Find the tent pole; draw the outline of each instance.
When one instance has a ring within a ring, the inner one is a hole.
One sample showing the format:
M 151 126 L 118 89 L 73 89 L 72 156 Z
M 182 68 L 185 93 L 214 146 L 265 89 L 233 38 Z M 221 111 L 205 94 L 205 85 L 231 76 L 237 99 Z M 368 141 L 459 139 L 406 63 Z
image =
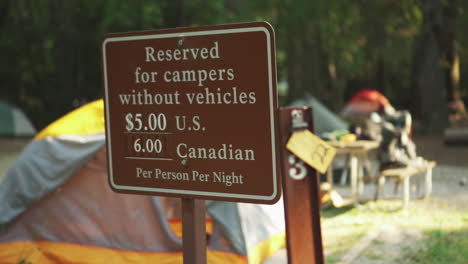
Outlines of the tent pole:
M 205 212 L 205 201 L 203 200 L 182 198 L 182 210 L 183 256 L 183 264 L 206 264 L 206 235 Z

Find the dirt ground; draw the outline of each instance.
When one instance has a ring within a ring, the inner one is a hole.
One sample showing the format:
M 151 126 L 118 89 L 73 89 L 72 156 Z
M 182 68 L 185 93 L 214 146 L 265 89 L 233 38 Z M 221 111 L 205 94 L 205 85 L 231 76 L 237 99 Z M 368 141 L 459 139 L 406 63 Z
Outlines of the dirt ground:
M 17 156 L 21 151 L 24 147 L 31 139 L 27 138 L 0 138 L 0 180 L 2 179 L 7 170 L 15 160 Z
M 468 209 L 468 144 L 448 145 L 444 144 L 443 135 L 431 135 L 429 136 L 419 136 L 415 137 L 415 141 L 419 155 L 429 160 L 433 160 L 437 162 L 437 165 L 433 172 L 433 181 L 434 181 L 432 197 L 436 198 L 443 199 L 449 204 L 453 205 L 457 209 Z
M 444 144 L 444 139 L 443 135 L 416 135 L 414 138 L 417 148 L 418 154 L 428 159 L 437 161 L 439 165 L 462 167 L 468 167 L 468 143 L 460 144 L 452 144 L 448 145 Z
M 3 154 L 12 154 L 19 153 L 22 149 L 31 139 L 29 138 L 16 138 L 4 137 L 0 137 L 0 155 Z

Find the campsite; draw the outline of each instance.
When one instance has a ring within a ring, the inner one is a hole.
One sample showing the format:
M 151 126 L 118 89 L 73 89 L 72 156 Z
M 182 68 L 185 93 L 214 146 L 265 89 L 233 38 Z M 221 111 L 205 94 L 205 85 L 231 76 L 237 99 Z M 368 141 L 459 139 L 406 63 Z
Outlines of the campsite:
M 439 165 L 434 171 L 434 189 L 431 198 L 425 201 L 413 198 L 408 210 L 399 210 L 400 203 L 398 195 L 392 194 L 392 188 L 387 188 L 386 192 L 391 195 L 386 199 L 373 202 L 372 197 L 375 183 L 366 183 L 366 190 L 363 195 L 368 200 L 361 209 L 345 206 L 334 208 L 330 206 L 322 208 L 322 222 L 325 256 L 328 263 L 401 263 L 405 259 L 420 259 L 429 261 L 425 247 L 441 247 L 446 239 L 461 249 L 466 243 L 466 233 L 456 231 L 466 227 L 466 209 L 467 191 L 461 180 L 465 179 L 467 163 L 464 157 L 468 154 L 466 148 L 451 148 L 439 143 L 441 139 L 433 136 L 419 136 L 417 141 L 421 154 L 438 161 Z M 65 183 L 56 177 L 50 184 L 60 187 L 57 191 L 53 191 L 39 206 L 49 213 L 32 212 L 21 218 L 19 226 L 11 233 L 15 236 L 31 236 L 21 232 L 22 226 L 34 224 L 35 228 L 43 229 L 50 236 L 62 237 L 72 241 L 71 234 L 62 236 L 72 231 L 63 226 L 64 229 L 57 229 L 63 225 L 56 221 L 72 223 L 79 214 L 91 217 L 95 211 L 107 218 L 121 210 L 128 211 L 124 206 L 116 212 L 114 201 L 106 206 L 106 199 L 117 196 L 104 190 L 107 185 L 105 177 L 98 179 L 82 183 L 75 176 Z M 29 138 L 3 138 L 1 155 L 2 175 L 13 165 L 20 152 L 25 152 L 24 147 L 31 143 Z M 264 263 L 280 263 L 275 259 L 284 259 L 285 254 L 281 241 L 284 237 L 282 222 L 281 208 L 272 209 L 272 216 L 279 235 L 274 252 L 269 253 L 274 255 Z M 52 251 L 39 254 L 24 241 L 19 256 L 15 256 L 16 260 L 26 259 L 34 263 L 49 263 L 44 261 L 49 258 L 46 254 L 57 254 L 56 258 L 61 258 L 59 253 Z M 88 164 L 78 171 L 78 175 L 102 175 L 106 170 L 102 163 L 104 158 L 102 151 L 98 151 Z M 78 203 L 76 195 L 89 197 L 79 202 L 85 211 L 78 213 L 78 204 L 73 205 L 74 210 L 68 213 L 64 207 L 68 204 L 52 202 L 59 197 L 66 198 L 68 192 L 72 192 L 72 203 Z M 449 250 L 447 245 L 445 250 L 435 248 L 430 250 L 442 251 L 438 257 L 452 259 L 456 264 L 467 256 Z M 78 157 L 87 153 L 82 148 L 74 150 L 74 146 L 68 146 L 66 158 L 82 164 Z M 141 206 L 150 202 L 142 197 L 126 198 L 117 204 L 133 207 L 137 204 Z M 79 119 L 79 112 L 60 120 L 47 131 L 41 133 L 53 133 L 60 130 L 60 124 Z M 98 129 L 91 126 L 100 123 L 87 115 L 87 121 L 82 123 L 81 129 L 91 131 Z M 179 213 L 174 214 L 177 210 L 177 202 L 168 200 L 162 203 L 171 208 L 169 216 L 177 219 Z M 88 142 L 86 148 L 93 152 L 103 147 L 97 138 L 94 143 Z M 349 186 L 337 186 L 338 191 L 344 198 L 349 198 Z M 180 234 L 180 223 L 169 220 L 171 231 Z M 62 164 L 65 168 L 57 168 L 56 172 L 64 172 L 77 165 L 69 164 Z M 2 188 L 2 193 L 17 192 L 17 189 L 8 187 L 8 190 Z M 102 113 L 84 108 L 86 113 L 94 112 L 102 120 Z M 149 218 L 148 212 L 139 212 L 138 218 Z M 103 258 L 111 258 L 108 252 L 97 252 Z M 216 206 L 212 204 L 213 216 L 223 217 L 216 212 Z M 68 252 L 67 256 L 74 256 L 65 248 L 61 248 L 59 252 Z M 109 227 L 121 228 L 114 220 Z M 243 226 L 251 230 L 258 230 L 258 226 Z M 264 220 L 258 224 L 265 225 L 265 215 L 261 216 L 256 215 Z M 61 217 L 54 216 L 54 210 L 59 210 Z M 112 230 L 104 231 L 108 240 Z M 39 243 L 39 248 L 48 249 L 47 245 Z M 105 208 L 96 207 L 98 201 Z M 78 193 L 72 189 L 83 188 Z M 28 192 L 35 192 L 33 185 Z M 109 198 L 102 197 L 103 193 L 107 193 Z M 251 212 L 254 208 L 242 208 Z M 356 246 L 362 246 L 361 250 L 356 250 Z M 91 124 L 88 128 L 82 124 Z M 31 171 L 31 169 L 23 168 L 22 170 Z M 6 215 L 1 215 L 4 222 Z M 424 263 L 440 263 L 436 261 Z M 138 246 L 140 251 L 144 246 Z M 29 176 L 30 172 L 22 175 Z M 151 246 L 145 242 L 146 247 Z M 61 157 L 66 153 L 61 152 Z M 144 229 L 146 234 L 149 229 Z M 156 237 L 160 235 L 151 234 Z M 101 259 L 97 257 L 94 261 Z
M 468 2 L 437 0 L 389 0 L 373 1 L 299 0 L 293 1 L 163 0 L 159 1 L 85 0 L 55 1 L 5 0 L 0 3 L 0 70 L 0 264 L 99 263 L 236 264 L 337 264 L 468 263 L 468 67 L 468 38 L 465 33 L 468 20 Z

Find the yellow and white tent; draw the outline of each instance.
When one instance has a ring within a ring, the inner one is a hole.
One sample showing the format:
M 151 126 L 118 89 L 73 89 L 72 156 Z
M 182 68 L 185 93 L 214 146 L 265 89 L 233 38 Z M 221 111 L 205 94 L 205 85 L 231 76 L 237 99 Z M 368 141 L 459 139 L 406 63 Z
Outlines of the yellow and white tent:
M 0 184 L 0 263 L 116 263 L 182 263 L 182 252 L 180 199 L 114 193 L 108 185 L 105 143 L 103 101 L 98 100 L 73 111 L 50 125 L 42 131 L 25 147 Z M 210 235 L 207 248 L 208 263 L 261 263 L 285 244 L 283 207 L 281 199 L 276 205 L 268 205 L 207 201 L 207 231 Z

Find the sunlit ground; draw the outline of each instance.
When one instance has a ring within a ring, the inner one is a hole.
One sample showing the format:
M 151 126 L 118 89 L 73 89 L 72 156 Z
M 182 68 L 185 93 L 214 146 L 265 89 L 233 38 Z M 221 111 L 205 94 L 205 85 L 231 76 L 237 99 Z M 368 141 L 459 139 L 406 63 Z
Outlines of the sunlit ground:
M 359 251 L 360 244 L 364 244 L 358 255 L 351 263 L 468 263 L 468 211 L 455 208 L 443 200 L 434 198 L 427 201 L 412 201 L 407 209 L 395 211 L 402 203 L 396 200 L 365 203 L 361 209 L 348 207 L 342 208 L 331 208 L 322 210 L 322 225 L 324 245 L 327 263 L 337 263 L 347 258 L 355 251 Z

